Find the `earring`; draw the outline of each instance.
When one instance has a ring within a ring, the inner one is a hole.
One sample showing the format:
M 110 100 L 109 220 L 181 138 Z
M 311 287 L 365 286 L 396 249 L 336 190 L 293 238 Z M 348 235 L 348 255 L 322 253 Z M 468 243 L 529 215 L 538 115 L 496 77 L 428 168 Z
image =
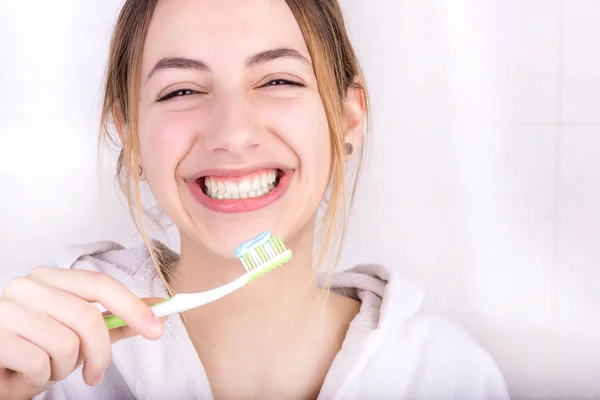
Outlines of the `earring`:
M 139 170 L 138 172 L 138 176 L 142 181 L 144 178 L 143 173 L 143 169 L 141 165 L 138 165 Z
M 347 155 L 351 155 L 353 152 L 353 145 L 350 143 L 345 143 L 346 153 Z

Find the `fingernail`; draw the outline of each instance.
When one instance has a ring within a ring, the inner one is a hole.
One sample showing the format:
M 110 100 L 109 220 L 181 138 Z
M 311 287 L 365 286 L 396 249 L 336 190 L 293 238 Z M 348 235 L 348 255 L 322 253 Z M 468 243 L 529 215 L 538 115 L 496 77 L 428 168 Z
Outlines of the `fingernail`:
M 105 372 L 103 371 L 102 373 L 95 378 L 94 379 L 92 382 L 92 386 L 95 386 L 99 385 L 102 381 L 104 377 Z
M 162 327 L 160 322 L 156 316 L 151 310 L 146 319 L 146 321 L 147 325 L 150 331 L 155 334 L 160 334 L 162 331 Z

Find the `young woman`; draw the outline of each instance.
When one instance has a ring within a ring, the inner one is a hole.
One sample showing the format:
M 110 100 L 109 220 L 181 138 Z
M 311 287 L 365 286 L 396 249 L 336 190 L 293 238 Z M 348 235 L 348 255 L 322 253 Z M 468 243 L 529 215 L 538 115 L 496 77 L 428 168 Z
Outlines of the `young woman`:
M 509 397 L 503 379 L 491 357 L 460 329 L 442 319 L 418 312 L 422 296 L 419 287 L 394 273 L 394 266 L 361 265 L 346 271 L 315 276 L 313 272 L 322 263 L 332 273 L 343 236 L 354 180 L 347 165 L 360 164 L 368 109 L 365 82 L 350 43 L 337 0 L 126 0 L 114 30 L 107 71 L 103 115 L 103 137 L 115 128 L 121 148 L 117 171 L 146 245 L 130 249 L 108 241 L 70 248 L 54 267 L 34 267 L 25 275 L 6 279 L 0 302 L 0 399 L 282 399 L 505 399 Z M 219 301 L 158 321 L 148 306 L 174 293 L 203 291 L 226 283 L 245 272 L 233 252 L 240 243 L 270 229 L 294 252 L 290 262 Z M 147 238 L 140 199 L 140 181 L 145 181 L 163 211 L 177 225 L 181 238 L 180 255 Z M 109 331 L 95 302 L 127 321 L 128 326 Z M 323 218 L 316 219 L 320 204 L 327 206 Z M 320 252 L 312 257 L 314 242 Z

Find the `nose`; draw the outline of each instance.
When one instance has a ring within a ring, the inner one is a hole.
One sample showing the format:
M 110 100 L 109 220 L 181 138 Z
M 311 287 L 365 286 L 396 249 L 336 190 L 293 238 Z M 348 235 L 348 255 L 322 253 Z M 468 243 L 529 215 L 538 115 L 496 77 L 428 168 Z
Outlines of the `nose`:
M 259 146 L 260 137 L 262 136 L 262 128 L 257 113 L 249 102 L 241 96 L 231 96 L 226 99 L 221 99 L 214 109 L 212 117 L 213 121 L 212 128 L 206 133 L 205 144 L 210 151 L 225 153 L 235 156 L 242 156 L 250 150 Z

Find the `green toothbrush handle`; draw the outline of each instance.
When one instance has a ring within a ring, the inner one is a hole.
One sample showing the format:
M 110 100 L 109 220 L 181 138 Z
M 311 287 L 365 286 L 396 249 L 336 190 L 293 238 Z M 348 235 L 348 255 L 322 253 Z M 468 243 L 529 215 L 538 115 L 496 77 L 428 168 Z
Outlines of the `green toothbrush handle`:
M 127 325 L 125 321 L 124 321 L 120 318 L 114 315 L 111 315 L 104 318 L 104 320 L 106 325 L 109 330 L 125 326 Z
M 116 315 L 110 315 L 105 317 L 104 316 L 104 320 L 105 324 L 109 330 L 125 326 L 127 325 L 127 323 Z M 150 307 L 153 308 L 168 301 L 172 299 L 172 297 L 161 301 Z

